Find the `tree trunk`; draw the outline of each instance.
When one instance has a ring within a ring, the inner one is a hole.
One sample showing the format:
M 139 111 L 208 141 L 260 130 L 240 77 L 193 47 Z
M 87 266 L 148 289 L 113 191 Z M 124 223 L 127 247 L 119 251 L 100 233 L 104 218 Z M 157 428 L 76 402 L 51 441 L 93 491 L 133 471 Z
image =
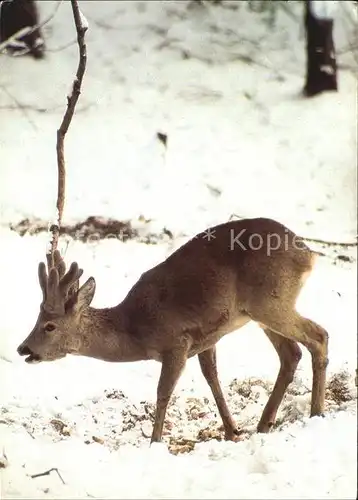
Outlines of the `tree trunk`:
M 307 0 L 305 7 L 306 48 L 307 59 L 306 80 L 304 91 L 305 96 L 312 96 L 327 91 L 338 91 L 337 78 L 337 68 L 333 35 L 333 28 L 334 24 L 332 7 L 326 5 L 335 3 L 333 2 L 318 2 Z
M 23 28 L 28 27 L 32 28 L 38 25 L 39 21 L 37 8 L 35 0 L 5 0 L 0 3 L 0 42 L 6 41 L 13 35 Z M 11 53 L 29 53 L 36 58 L 43 58 L 45 45 L 39 28 L 35 28 L 33 32 L 20 38 L 15 43 L 10 43 L 6 50 Z

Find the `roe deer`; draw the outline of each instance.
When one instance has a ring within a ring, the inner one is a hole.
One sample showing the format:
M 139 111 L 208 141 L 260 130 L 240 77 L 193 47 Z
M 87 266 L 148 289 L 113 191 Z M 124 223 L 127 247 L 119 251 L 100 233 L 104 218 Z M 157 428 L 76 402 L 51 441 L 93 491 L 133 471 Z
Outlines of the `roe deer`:
M 256 218 L 223 223 L 199 234 L 169 256 L 166 260 L 144 273 L 119 305 L 111 308 L 98 309 L 90 307 L 95 291 L 95 280 L 91 276 L 79 289 L 79 279 L 83 272 L 74 262 L 67 273 L 59 251 L 55 252 L 53 264 L 48 259 L 49 275 L 43 262 L 39 264 L 39 281 L 44 295 L 36 325 L 28 337 L 18 348 L 18 354 L 28 356 L 25 362 L 32 363 L 59 359 L 70 353 L 113 362 L 147 360 L 154 359 L 162 363 L 157 392 L 156 413 L 151 442 L 161 441 L 164 420 L 169 400 L 188 358 L 197 354 L 202 372 L 209 385 L 221 416 L 226 440 L 237 440 L 238 431 L 225 401 L 218 377 L 215 345 L 221 337 L 241 327 L 251 320 L 257 322 L 272 343 L 279 357 L 280 367 L 275 385 L 258 424 L 257 432 L 268 432 L 274 423 L 277 411 L 301 357 L 301 350 L 297 343 L 303 344 L 311 353 L 313 375 L 311 409 L 311 416 L 323 414 L 324 404 L 328 341 L 328 334 L 321 326 L 301 316 L 295 309 L 296 299 L 313 265 L 315 255 L 298 236 L 276 221 L 264 218 Z

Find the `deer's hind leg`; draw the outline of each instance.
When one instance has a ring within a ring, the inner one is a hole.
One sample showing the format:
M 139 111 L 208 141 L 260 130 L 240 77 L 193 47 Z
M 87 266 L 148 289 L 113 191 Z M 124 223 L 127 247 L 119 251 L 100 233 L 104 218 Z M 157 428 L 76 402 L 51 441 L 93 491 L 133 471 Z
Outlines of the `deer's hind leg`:
M 306 347 L 311 354 L 313 378 L 312 383 L 311 410 L 311 416 L 322 415 L 324 411 L 326 376 L 326 370 L 328 362 L 328 332 L 315 322 L 300 315 L 296 310 L 296 304 L 297 298 L 310 272 L 308 268 L 303 272 L 287 265 L 285 268 L 281 267 L 282 273 L 278 271 L 269 282 L 269 287 L 258 292 L 250 303 L 247 311 L 251 318 L 263 327 L 291 341 L 300 343 Z M 277 350 L 277 341 L 275 345 Z
M 301 350 L 297 343 L 282 336 L 267 328 L 263 327 L 264 332 L 273 345 L 279 357 L 280 363 L 280 368 L 274 387 L 265 407 L 257 428 L 258 432 L 269 432 L 275 421 L 277 412 L 288 386 L 292 381 L 297 367 L 302 355 Z
M 309 351 L 311 355 L 313 376 L 311 406 L 311 416 L 322 415 L 324 411 L 326 376 L 326 370 L 328 362 L 328 334 L 326 330 L 313 321 L 303 317 L 293 309 L 288 309 L 286 303 L 286 307 L 282 310 L 279 306 L 271 311 L 263 310 L 257 310 L 252 312 L 252 319 L 256 321 L 266 328 L 294 342 L 298 342 L 304 345 Z

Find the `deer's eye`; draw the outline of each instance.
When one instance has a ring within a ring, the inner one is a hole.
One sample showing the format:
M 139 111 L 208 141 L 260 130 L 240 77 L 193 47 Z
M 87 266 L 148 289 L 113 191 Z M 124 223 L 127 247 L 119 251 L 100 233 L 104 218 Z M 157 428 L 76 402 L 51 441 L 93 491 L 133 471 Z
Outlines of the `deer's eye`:
M 46 323 L 44 327 L 45 332 L 47 333 L 52 332 L 56 329 L 56 325 L 52 323 Z

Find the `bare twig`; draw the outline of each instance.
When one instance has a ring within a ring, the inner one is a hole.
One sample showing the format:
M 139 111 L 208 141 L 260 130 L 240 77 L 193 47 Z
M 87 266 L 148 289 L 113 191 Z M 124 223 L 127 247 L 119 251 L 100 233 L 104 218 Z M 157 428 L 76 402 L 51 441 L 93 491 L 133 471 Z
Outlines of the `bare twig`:
M 41 28 L 52 20 L 56 14 L 63 0 L 58 0 L 53 12 L 46 18 L 41 22 L 31 27 L 25 27 L 21 29 L 6 40 L 0 44 L 0 53 L 10 45 L 15 42 L 19 41 L 23 37 L 32 33 L 36 30 Z M 21 53 L 23 54 L 28 53 L 30 49 L 28 49 Z
M 42 477 L 48 475 L 50 475 L 51 472 L 56 472 L 58 475 L 60 479 L 63 484 L 66 484 L 59 471 L 57 468 L 52 468 L 48 470 L 41 473 L 36 474 L 29 476 L 33 479 L 37 479 L 35 478 Z
M 92 17 L 89 17 L 90 22 L 92 23 L 92 22 L 97 26 L 101 28 L 103 28 L 107 30 L 113 30 L 117 31 L 119 28 L 119 26 L 112 25 L 104 21 L 98 20 Z
M 25 104 L 18 101 L 18 103 L 5 105 L 0 105 L 0 109 L 9 110 L 17 110 L 20 108 L 21 111 L 27 110 L 38 113 L 53 113 L 57 111 L 61 106 L 45 107 L 47 106 L 34 106 L 29 104 Z M 76 114 L 82 113 L 87 111 L 96 104 L 92 102 L 82 106 L 76 109 Z M 1 89 L 1 84 L 0 87 Z
M 8 46 L 18 41 L 18 39 L 31 33 L 34 30 L 30 27 L 25 27 L 20 30 L 4 41 L 5 42 L 0 43 L 0 53 L 5 50 Z
M 1 456 L 0 457 L 0 469 L 2 468 L 6 468 L 8 465 L 8 459 L 4 449 L 3 447 L 3 451 Z
M 8 363 L 12 363 L 12 360 L 9 359 L 3 355 L 1 355 L 0 358 L 0 360 L 4 361 Z
M 77 44 L 77 39 L 75 39 L 68 42 L 63 45 L 53 48 L 46 47 L 46 52 L 49 53 L 55 53 L 60 52 L 76 44 Z M 25 55 L 29 53 L 31 49 L 28 47 L 23 47 L 22 51 L 17 51 L 15 55 L 14 53 L 13 56 L 18 57 Z M 9 39 L 6 42 L 7 46 L 9 44 L 7 43 Z M 26 34 L 28 33 L 27 31 Z
M 26 424 L 24 422 L 22 425 L 25 430 L 30 436 L 34 441 L 36 439 L 32 432 L 28 429 Z
M 228 220 L 230 221 L 236 218 L 239 219 L 245 219 L 245 216 L 239 215 L 235 213 L 232 213 L 229 218 Z
M 62 2 L 62 0 L 58 0 L 56 5 L 52 13 L 46 18 L 37 25 L 38 26 L 33 27 L 32 31 L 31 32 L 41 28 L 45 25 L 49 23 L 55 16 Z
M 0 53 L 5 50 L 8 46 L 19 41 L 21 38 L 34 32 L 35 30 L 40 29 L 51 21 L 55 16 L 63 0 L 58 0 L 57 4 L 53 12 L 46 18 L 42 22 L 37 24 L 32 27 L 28 26 L 23 28 L 14 34 L 6 40 L 0 44 Z M 61 46 L 53 48 L 46 47 L 46 52 L 50 53 L 54 53 L 59 52 L 68 48 L 77 43 L 77 39 L 74 39 Z M 27 54 L 31 49 L 24 47 L 22 51 L 17 54 L 20 56 Z
M 50 248 L 47 254 L 47 261 L 50 268 L 53 263 L 53 256 L 54 252 L 57 248 L 63 212 L 65 197 L 65 169 L 64 146 L 64 140 L 74 114 L 75 108 L 81 92 L 81 86 L 86 67 L 87 57 L 87 52 L 85 40 L 85 34 L 88 28 L 86 21 L 79 8 L 77 0 L 71 0 L 71 4 L 77 33 L 77 39 L 79 50 L 79 62 L 75 78 L 73 84 L 71 95 L 67 97 L 67 107 L 61 125 L 57 132 L 57 143 L 56 147 L 57 153 L 58 175 L 57 212 L 57 222 L 51 226 L 52 238 Z
M 302 239 L 313 243 L 323 244 L 331 246 L 353 247 L 357 246 L 358 242 L 341 242 L 326 240 L 322 239 L 305 237 L 301 236 Z
M 334 246 L 350 247 L 354 247 L 358 245 L 358 242 L 340 242 L 321 239 L 308 237 L 300 236 L 303 240 L 308 241 L 314 243 L 329 245 Z M 247 217 L 232 213 L 229 218 L 229 222 L 230 221 L 236 218 L 239 219 L 244 219 Z
M 50 49 L 47 45 L 46 48 L 46 52 L 49 53 L 55 53 L 60 52 L 76 44 L 77 44 L 77 39 L 75 39 L 57 47 L 51 48 Z M 30 49 L 28 48 L 23 48 L 23 50 L 16 53 L 16 56 L 21 56 L 26 54 L 29 53 Z
M 23 106 L 22 104 L 4 85 L 0 84 L 0 88 L 15 104 L 17 109 L 25 116 L 31 126 L 34 130 L 38 130 L 36 125 L 31 119 L 27 111 L 26 106 Z
M 75 39 L 69 42 L 65 43 L 65 44 L 58 47 L 52 48 L 46 48 L 46 52 L 53 53 L 60 52 L 68 48 L 77 43 L 77 40 Z

